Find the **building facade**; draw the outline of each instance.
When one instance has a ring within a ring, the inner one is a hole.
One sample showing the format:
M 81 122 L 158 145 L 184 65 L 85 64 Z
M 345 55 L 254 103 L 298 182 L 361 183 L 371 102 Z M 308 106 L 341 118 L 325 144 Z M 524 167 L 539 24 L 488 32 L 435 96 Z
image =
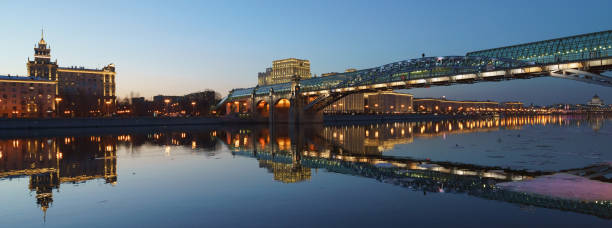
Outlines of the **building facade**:
M 274 60 L 272 68 L 267 68 L 266 71 L 258 74 L 258 85 L 260 86 L 276 84 L 285 83 L 291 82 L 295 75 L 301 79 L 307 79 L 311 78 L 310 65 L 310 60 L 305 60 L 293 58 L 287 58 L 289 59 Z
M 413 95 L 404 93 L 400 93 L 388 91 L 382 91 L 384 92 L 350 94 L 339 100 L 324 108 L 324 113 L 331 114 L 361 114 L 365 113 L 390 114 L 398 114 L 413 113 Z
M 399 93 L 395 92 L 385 91 L 386 92 L 370 93 L 365 94 L 366 104 L 366 112 L 371 113 L 400 114 L 413 112 L 413 94 Z
M 50 117 L 55 116 L 56 104 L 57 81 L 43 78 L 29 77 L 0 76 L 0 118 L 33 118 Z
M 258 85 L 260 85 L 260 86 L 272 84 L 270 80 L 271 80 L 272 68 L 266 68 L 266 71 L 264 72 L 259 72 L 258 75 Z
M 442 98 L 420 98 L 418 99 L 414 99 L 414 110 L 418 112 L 435 113 L 442 113 L 465 112 L 487 112 L 499 111 L 500 106 L 500 102 L 488 101 L 457 101 L 449 100 Z
M 112 63 L 101 69 L 91 69 L 72 67 L 60 67 L 57 69 L 58 87 L 58 94 L 65 101 L 59 104 L 64 113 L 73 116 L 105 116 L 110 115 L 115 112 L 116 107 L 115 80 L 115 67 Z
M 116 72 L 114 64 L 110 64 L 100 69 L 88 69 L 81 67 L 59 67 L 56 61 L 51 61 L 51 50 L 46 41 L 42 37 L 34 49 L 34 61 L 28 58 L 27 67 L 28 76 L 40 80 L 46 80 L 55 81 L 57 86 L 55 95 L 59 97 L 59 113 L 64 116 L 109 116 L 115 113 L 116 106 L 115 81 Z

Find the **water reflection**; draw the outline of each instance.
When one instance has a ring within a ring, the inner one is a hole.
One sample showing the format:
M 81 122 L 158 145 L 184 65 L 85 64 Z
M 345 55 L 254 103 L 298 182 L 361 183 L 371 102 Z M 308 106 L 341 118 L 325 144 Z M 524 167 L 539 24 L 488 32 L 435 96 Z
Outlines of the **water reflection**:
M 61 184 L 69 183 L 74 184 L 96 179 L 102 179 L 108 184 L 117 184 L 117 169 L 116 148 L 117 140 L 113 136 L 97 137 L 92 136 L 91 140 L 81 137 L 0 140 L 0 179 L 8 179 L 29 176 L 29 190 L 36 193 L 36 202 L 45 212 L 53 201 L 53 189 L 59 189 Z
M 548 126 L 576 127 L 587 124 L 595 132 L 602 128 L 605 121 L 604 117 L 564 116 L 528 116 L 477 120 L 458 120 L 376 124 L 343 126 L 303 126 L 299 128 L 243 128 L 219 132 L 234 155 L 252 157 L 274 174 L 274 179 L 286 183 L 298 182 L 312 178 L 310 169 L 321 169 L 341 174 L 374 178 L 382 182 L 405 187 L 415 191 L 421 191 L 425 194 L 430 193 L 466 193 L 471 195 L 489 199 L 591 214 L 612 219 L 612 203 L 608 201 L 595 202 L 570 200 L 506 191 L 497 187 L 497 183 L 530 179 L 552 173 L 543 171 L 532 171 L 490 166 L 412 159 L 384 155 L 383 152 L 391 149 L 400 144 L 410 144 L 416 140 L 443 137 L 452 134 L 465 134 L 496 131 L 503 129 L 517 130 L 527 126 Z M 612 182 L 602 176 L 611 170 L 607 165 L 595 165 L 566 171 L 573 173 L 586 173 L 590 170 L 602 170 L 601 180 Z M 593 178 L 597 173 L 589 172 Z
M 34 138 L 10 138 L 0 139 L 0 181 L 15 178 L 29 178 L 28 189 L 36 194 L 36 202 L 43 211 L 47 210 L 53 202 L 53 190 L 58 190 L 62 184 L 73 184 L 96 180 L 113 185 L 118 184 L 117 165 L 117 147 L 124 147 L 132 153 L 137 153 L 139 149 L 146 145 L 161 147 L 168 156 L 172 153 L 171 147 L 180 146 L 211 157 L 220 152 L 222 147 L 228 147 L 233 155 L 255 158 L 260 168 L 272 173 L 274 180 L 284 183 L 294 183 L 307 181 L 313 178 L 313 170 L 320 169 L 340 174 L 373 178 L 379 181 L 426 193 L 466 193 L 477 197 L 591 214 L 606 218 L 612 218 L 612 204 L 608 202 L 593 202 L 557 199 L 505 191 L 496 187 L 497 183 L 530 179 L 550 172 L 518 170 L 500 167 L 403 158 L 384 155 L 384 151 L 392 150 L 395 146 L 455 134 L 497 131 L 504 129 L 520 129 L 527 125 L 579 126 L 588 124 L 595 132 L 603 128 L 605 121 L 604 117 L 532 116 L 471 120 L 459 120 L 372 124 L 344 126 L 323 126 L 319 125 L 296 127 L 239 126 L 219 128 L 160 129 L 104 134 L 95 133 L 61 137 L 53 136 Z

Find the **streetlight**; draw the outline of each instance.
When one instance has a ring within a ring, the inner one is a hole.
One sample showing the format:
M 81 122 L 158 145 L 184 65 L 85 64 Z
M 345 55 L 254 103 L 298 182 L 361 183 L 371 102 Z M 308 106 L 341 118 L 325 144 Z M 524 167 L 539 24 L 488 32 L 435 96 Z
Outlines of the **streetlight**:
M 59 108 L 59 104 L 62 100 L 62 98 L 61 97 L 57 97 L 55 98 L 56 106 L 56 117 L 59 117 L 60 115 Z
M 164 101 L 166 105 L 166 116 L 168 116 L 169 111 L 169 107 L 168 106 L 170 102 L 170 99 L 165 99 Z
M 109 100 L 107 101 L 105 101 L 106 106 L 107 110 L 107 114 L 110 116 L 111 115 L 110 108 L 111 107 L 109 107 L 112 102 Z
M 197 115 L 196 114 L 195 107 L 196 103 L 197 102 L 193 101 L 191 103 L 193 110 L 193 116 Z

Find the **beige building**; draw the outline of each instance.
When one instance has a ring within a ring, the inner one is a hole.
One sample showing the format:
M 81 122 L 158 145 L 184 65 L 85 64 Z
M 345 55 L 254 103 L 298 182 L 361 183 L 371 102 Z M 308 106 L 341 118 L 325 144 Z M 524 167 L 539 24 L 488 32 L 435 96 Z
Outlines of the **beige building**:
M 81 67 L 59 67 L 56 61 L 51 61 L 51 50 L 41 34 L 41 38 L 34 50 L 34 60 L 28 59 L 27 68 L 29 76 L 38 80 L 54 80 L 57 87 L 55 95 L 62 99 L 58 107 L 62 115 L 67 116 L 97 116 L 110 115 L 115 112 L 116 107 L 115 80 L 116 73 L 114 64 L 110 64 L 100 69 L 88 69 Z
M 8 76 L 0 76 L 0 118 L 26 118 L 51 117 L 55 115 L 55 100 L 57 84 L 56 81 L 40 78 Z
M 311 78 L 310 65 L 310 60 L 305 60 L 293 58 L 289 58 L 287 59 L 275 60 L 271 69 L 269 68 L 264 72 L 258 74 L 258 85 L 262 86 L 275 84 L 286 83 L 291 82 L 294 76 L 297 76 L 301 79 L 307 79 Z
M 383 91 L 383 92 L 351 94 L 333 103 L 324 109 L 324 112 L 329 114 L 336 113 L 383 113 L 392 114 L 409 113 L 413 112 L 413 95 L 404 93 L 400 93 L 389 91 Z

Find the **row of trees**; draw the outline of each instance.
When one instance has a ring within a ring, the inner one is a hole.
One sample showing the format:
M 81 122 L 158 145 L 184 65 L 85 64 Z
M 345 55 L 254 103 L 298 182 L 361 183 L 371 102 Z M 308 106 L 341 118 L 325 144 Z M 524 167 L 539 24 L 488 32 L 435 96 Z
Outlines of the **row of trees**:
M 195 116 L 206 116 L 211 115 L 212 108 L 219 102 L 221 98 L 219 94 L 213 90 L 208 89 L 204 91 L 189 94 L 182 96 L 165 96 L 161 95 L 155 96 L 153 100 L 147 100 L 142 97 L 133 97 L 130 99 L 126 98 L 118 100 L 117 107 L 117 114 L 121 116 Z

